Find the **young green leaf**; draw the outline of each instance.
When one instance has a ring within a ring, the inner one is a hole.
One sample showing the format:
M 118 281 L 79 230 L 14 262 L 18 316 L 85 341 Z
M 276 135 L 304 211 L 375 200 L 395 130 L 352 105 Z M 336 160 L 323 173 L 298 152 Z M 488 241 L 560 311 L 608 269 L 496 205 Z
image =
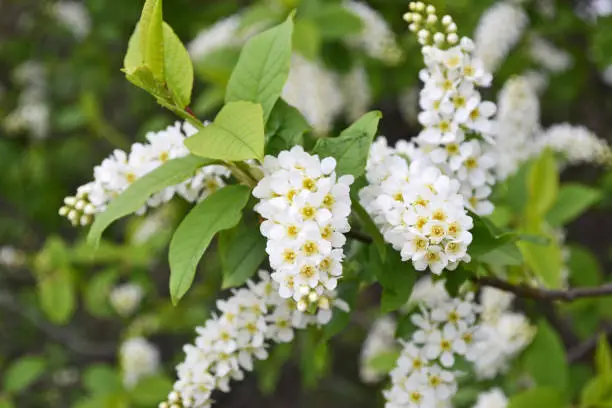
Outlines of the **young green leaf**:
M 546 149 L 534 163 L 531 169 L 528 180 L 529 201 L 527 211 L 537 218 L 545 215 L 555 202 L 557 198 L 559 185 L 559 176 L 556 161 L 552 150 Z
M 561 250 L 557 244 L 552 241 L 546 245 L 524 241 L 516 243 L 520 250 L 526 263 L 529 267 L 548 287 L 555 288 L 560 288 L 562 281 L 561 273 L 562 271 L 562 255 Z
M 598 202 L 602 197 L 601 192 L 596 189 L 578 184 L 566 184 L 560 188 L 556 202 L 548 212 L 546 218 L 552 226 L 560 226 L 565 225 L 574 220 L 590 207 Z
M 562 394 L 557 389 L 549 387 L 537 387 L 539 388 L 534 388 L 515 395 L 511 398 L 509 403 L 508 408 L 554 408 L 560 408 L 564 407 L 564 400 Z
M 49 271 L 39 276 L 37 287 L 41 307 L 49 319 L 56 324 L 61 324 L 65 323 L 69 320 L 76 308 L 76 300 L 73 276 L 74 273 L 69 266 L 61 266 L 52 271 Z
M 143 29 L 140 32 L 142 49 L 141 50 L 144 54 L 144 64 L 152 71 L 154 78 L 158 81 L 164 81 L 164 38 L 163 27 L 162 4 L 162 0 L 154 0 L 152 6 L 150 1 L 146 1 L 145 8 L 149 7 L 146 17 L 146 24 L 142 25 Z M 145 11 L 143 9 L 143 17 Z
M 144 65 L 144 60 L 141 49 L 141 38 L 139 28 L 141 23 L 138 23 L 135 28 L 129 40 L 128 44 L 128 48 L 124 57 L 124 65 L 123 69 L 126 73 L 130 73 L 140 66 Z
M 264 153 L 264 144 L 265 136 L 261 105 L 244 101 L 227 103 L 218 114 L 213 123 L 208 125 L 198 133 L 185 140 L 185 145 L 192 154 L 203 157 L 228 161 L 239 161 L 256 158 L 262 161 Z
M 141 208 L 152 195 L 168 187 L 178 184 L 192 176 L 197 169 L 212 162 L 203 158 L 192 156 L 185 157 L 171 160 L 142 177 L 138 179 L 120 195 L 111 201 L 107 208 L 104 212 L 97 215 L 88 235 L 87 240 L 90 245 L 98 246 L 101 236 L 104 231 L 111 223 L 120 218 L 136 211 Z
M 367 113 L 348 128 L 343 131 L 338 137 L 332 138 L 319 138 L 312 152 L 322 157 L 326 157 L 330 156 L 335 158 L 337 162 L 336 171 L 339 175 L 350 174 L 356 177 L 360 176 L 364 173 L 371 144 L 376 134 L 378 128 L 378 124 L 382 116 L 381 112 L 377 111 L 373 111 Z
M 260 232 L 258 226 L 240 223 L 236 228 L 220 233 L 219 246 L 223 275 L 223 281 L 222 286 L 224 289 L 243 285 L 249 279 L 253 276 L 266 257 L 266 241 Z
M 296 21 L 293 34 L 293 49 L 305 57 L 311 60 L 316 60 L 320 51 L 322 40 L 318 25 L 307 19 L 300 19 Z
M 538 386 L 549 386 L 561 390 L 565 390 L 569 384 L 569 368 L 565 353 L 565 349 L 559 335 L 543 320 L 538 323 L 537 333 L 532 343 L 525 352 L 525 367 Z
M 598 374 L 612 381 L 612 351 L 606 335 L 602 334 L 601 333 L 598 343 L 595 355 L 595 366 Z
M 291 54 L 291 45 L 293 30 L 293 15 L 290 15 L 285 22 L 253 37 L 245 44 L 237 64 L 231 76 L 227 87 L 226 102 L 239 101 L 248 101 L 259 103 L 263 109 L 264 122 L 267 120 L 276 102 L 280 96 L 289 73 Z
M 18 393 L 25 390 L 41 376 L 44 372 L 46 364 L 45 360 L 41 357 L 33 356 L 27 356 L 19 359 L 12 363 L 4 373 L 4 383 L 3 390 L 9 393 Z
M 288 105 L 284 100 L 279 99 L 275 105 L 266 124 L 266 146 L 265 148 L 266 154 L 277 156 L 282 150 L 288 150 L 294 146 L 303 144 L 303 137 L 304 133 L 310 130 L 310 126 L 299 111 L 295 107 Z
M 164 47 L 163 49 L 164 79 L 168 89 L 172 93 L 174 102 L 178 109 L 183 109 L 190 104 L 194 77 L 193 66 L 189 55 L 183 44 L 170 26 L 164 22 L 163 25 L 163 41 Z
M 169 260 L 171 272 L 170 279 L 170 292 L 173 304 L 176 304 L 187 291 L 191 285 L 195 276 L 196 268 L 200 260 L 213 238 L 219 232 L 234 227 L 240 220 L 242 216 L 242 211 L 248 200 L 251 191 L 246 187 L 239 185 L 231 185 L 217 191 L 195 206 L 182 221 L 171 240 L 169 252 Z

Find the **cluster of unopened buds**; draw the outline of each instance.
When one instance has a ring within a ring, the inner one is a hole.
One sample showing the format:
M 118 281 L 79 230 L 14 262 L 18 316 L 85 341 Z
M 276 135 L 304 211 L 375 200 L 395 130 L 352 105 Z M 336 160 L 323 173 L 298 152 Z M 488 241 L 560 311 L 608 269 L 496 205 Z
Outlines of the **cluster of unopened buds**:
M 411 2 L 409 6 L 410 11 L 404 14 L 404 20 L 409 23 L 409 30 L 417 34 L 417 39 L 421 45 L 430 45 L 434 44 L 440 46 L 446 43 L 450 45 L 458 44 L 459 39 L 457 32 L 457 26 L 450 15 L 445 15 L 439 20 L 436 9 L 433 5 L 424 5 L 426 3 L 420 2 Z M 440 22 L 444 31 L 438 31 L 432 34 L 434 28 L 438 27 Z

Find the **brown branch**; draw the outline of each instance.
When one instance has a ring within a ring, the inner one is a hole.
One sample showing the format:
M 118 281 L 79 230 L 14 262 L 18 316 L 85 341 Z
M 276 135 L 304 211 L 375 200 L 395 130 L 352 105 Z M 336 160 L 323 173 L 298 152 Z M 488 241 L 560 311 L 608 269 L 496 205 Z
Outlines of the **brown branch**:
M 358 230 L 353 229 L 346 233 L 347 237 L 364 243 L 371 243 L 373 242 L 372 238 L 368 235 Z
M 612 284 L 607 284 L 597 287 L 588 287 L 572 288 L 565 290 L 558 290 L 538 288 L 522 284 L 516 285 L 506 281 L 493 277 L 480 277 L 472 280 L 477 285 L 494 287 L 501 290 L 513 293 L 518 296 L 542 300 L 570 302 L 582 298 L 595 297 L 612 296 Z

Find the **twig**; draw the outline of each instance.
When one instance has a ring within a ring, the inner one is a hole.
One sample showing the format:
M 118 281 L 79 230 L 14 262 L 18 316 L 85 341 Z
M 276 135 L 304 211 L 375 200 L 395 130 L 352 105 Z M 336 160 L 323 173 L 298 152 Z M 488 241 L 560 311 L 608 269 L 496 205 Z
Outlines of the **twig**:
M 36 327 L 43 332 L 50 338 L 67 348 L 78 354 L 99 358 L 109 358 L 114 356 L 116 352 L 116 345 L 112 343 L 97 343 L 83 338 L 77 333 L 69 328 L 61 328 L 48 323 L 35 312 L 27 309 L 20 305 L 14 297 L 6 292 L 0 292 L 0 307 L 19 315 L 29 321 Z
M 608 327 L 607 329 L 597 333 L 592 337 L 584 341 L 568 351 L 567 358 L 570 363 L 575 363 L 590 355 L 597 347 L 599 339 L 602 334 L 606 337 L 612 337 L 612 327 Z
M 612 296 L 612 284 L 607 284 L 597 287 L 572 288 L 565 290 L 556 290 L 531 287 L 523 284 L 515 285 L 509 282 L 493 277 L 483 277 L 472 280 L 478 285 L 494 287 L 515 294 L 518 296 L 542 300 L 570 302 L 578 299 L 590 297 L 595 297 Z

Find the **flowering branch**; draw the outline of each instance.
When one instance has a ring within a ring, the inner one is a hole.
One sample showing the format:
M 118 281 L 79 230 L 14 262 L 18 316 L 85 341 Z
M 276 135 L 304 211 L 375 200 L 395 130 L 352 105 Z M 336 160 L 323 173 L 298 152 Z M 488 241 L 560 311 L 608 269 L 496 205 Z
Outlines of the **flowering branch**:
M 597 287 L 572 288 L 565 290 L 558 290 L 537 288 L 521 284 L 516 285 L 498 278 L 492 277 L 483 277 L 481 278 L 473 279 L 473 282 L 479 285 L 492 287 L 513 293 L 518 296 L 542 300 L 570 302 L 582 298 L 593 297 L 612 296 L 612 284 L 607 284 Z

